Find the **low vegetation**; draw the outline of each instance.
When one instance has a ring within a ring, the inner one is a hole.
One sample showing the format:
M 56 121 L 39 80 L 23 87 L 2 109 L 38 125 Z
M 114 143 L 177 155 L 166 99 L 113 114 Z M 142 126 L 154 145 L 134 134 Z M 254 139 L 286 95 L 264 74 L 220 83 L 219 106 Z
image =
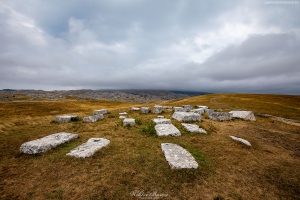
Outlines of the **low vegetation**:
M 109 101 L 81 101 L 72 99 L 63 101 L 11 102 L 0 102 L 0 199 L 143 199 L 137 194 L 160 194 L 162 199 L 300 199 L 300 153 L 299 149 L 300 127 L 262 117 L 256 116 L 257 122 L 238 120 L 219 122 L 210 120 L 204 114 L 202 122 L 195 123 L 206 130 L 208 134 L 190 133 L 184 130 L 180 123 L 175 120 L 171 121 L 182 133 L 182 137 L 159 137 L 155 135 L 154 123 L 150 120 L 157 116 L 152 113 L 142 114 L 138 111 L 129 113 L 130 107 L 152 106 L 156 104 L 134 104 Z M 230 110 L 252 110 L 256 113 L 263 113 L 296 120 L 300 120 L 300 97 L 283 95 L 213 94 L 172 101 L 160 102 L 160 105 L 180 106 L 188 104 L 193 105 L 205 105 L 217 110 L 221 109 L 226 112 Z M 79 134 L 78 138 L 40 155 L 32 155 L 20 154 L 19 149 L 22 143 L 49 135 L 58 132 L 67 132 Z M 197 170 L 171 170 L 161 150 L 161 144 L 166 142 L 178 144 L 188 150 L 195 158 L 199 165 Z M 110 144 L 89 158 L 81 159 L 65 156 L 70 150 L 85 142 L 92 137 L 101 137 L 111 140 Z M 104 119 L 93 123 L 85 123 L 81 120 L 68 123 L 54 123 L 55 116 L 64 114 L 77 115 L 81 119 L 86 116 L 92 115 L 92 110 L 107 108 L 111 114 L 105 115 Z M 118 118 L 120 112 L 129 112 L 128 117 L 136 119 L 136 125 L 127 128 L 122 126 L 122 119 Z M 252 144 L 251 148 L 230 139 L 230 135 L 245 138 Z M 163 114 L 166 118 L 171 118 L 172 113 L 166 110 Z

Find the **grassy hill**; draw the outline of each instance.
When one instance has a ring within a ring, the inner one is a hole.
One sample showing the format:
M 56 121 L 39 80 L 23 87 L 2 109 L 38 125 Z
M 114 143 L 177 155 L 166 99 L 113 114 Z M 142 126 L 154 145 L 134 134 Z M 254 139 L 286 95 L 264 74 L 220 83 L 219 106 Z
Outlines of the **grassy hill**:
M 156 115 L 130 111 L 130 106 L 148 106 L 152 108 L 153 104 L 139 104 L 121 103 L 113 101 L 71 101 L 11 102 L 0 102 L 0 199 L 141 199 L 136 195 L 163 195 L 159 199 L 300 199 L 300 127 L 261 117 L 256 115 L 257 122 L 251 122 L 236 119 L 224 122 L 211 121 L 205 114 L 200 122 L 195 123 L 207 130 L 207 135 L 186 132 L 180 123 L 175 120 L 171 121 L 182 133 L 182 137 L 158 137 L 150 131 L 152 125 L 151 121 Z M 162 105 L 181 106 L 185 104 L 196 105 L 204 105 L 226 112 L 232 110 L 253 110 L 255 114 L 263 113 L 296 120 L 300 120 L 300 96 L 275 95 L 233 94 L 211 94 L 184 99 L 167 101 L 158 104 Z M 67 132 L 79 134 L 79 138 L 39 155 L 27 155 L 18 153 L 22 143 L 49 135 L 58 132 Z M 199 168 L 195 170 L 171 170 L 161 150 L 160 144 L 164 142 L 175 143 L 187 149 L 195 158 L 199 164 Z M 85 142 L 92 137 L 103 137 L 108 139 L 112 142 L 90 158 L 82 159 L 65 156 L 70 150 Z M 82 117 L 92 115 L 92 110 L 106 108 L 110 111 L 103 120 L 93 123 L 74 122 L 62 124 L 53 123 L 54 116 L 66 114 L 76 114 Z M 129 117 L 140 119 L 141 123 L 131 127 L 123 127 L 118 112 L 129 111 Z M 252 144 L 251 149 L 229 139 L 230 135 L 244 138 Z M 165 111 L 162 115 L 171 119 L 172 112 Z

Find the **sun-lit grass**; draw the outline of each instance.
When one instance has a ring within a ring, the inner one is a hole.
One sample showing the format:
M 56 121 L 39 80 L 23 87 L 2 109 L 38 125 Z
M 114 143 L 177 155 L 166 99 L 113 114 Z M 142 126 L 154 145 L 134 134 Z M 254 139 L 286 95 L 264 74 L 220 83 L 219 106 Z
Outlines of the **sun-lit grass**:
M 172 123 L 181 131 L 182 137 L 159 137 L 153 133 L 154 124 L 152 120 L 156 115 L 152 113 L 142 114 L 138 111 L 130 111 L 131 106 L 138 107 L 147 105 L 152 108 L 153 104 L 134 104 L 109 101 L 88 101 L 66 100 L 67 101 L 15 102 L 0 103 L 0 199 L 139 199 L 131 195 L 133 191 L 140 191 L 146 193 L 168 194 L 167 199 L 228 199 L 299 199 L 300 189 L 300 155 L 299 148 L 300 132 L 299 127 L 256 116 L 257 122 L 238 120 L 219 122 L 209 120 L 205 113 L 201 122 L 193 122 L 206 130 L 208 134 L 202 134 L 190 133 L 183 128 L 180 122 L 172 119 Z M 214 109 L 221 109 L 226 112 L 233 109 L 252 110 L 256 113 L 265 113 L 287 118 L 299 120 L 300 96 L 266 95 L 254 95 L 242 94 L 238 95 L 214 94 L 179 100 L 168 101 L 155 104 L 178 106 L 189 104 L 193 106 L 198 105 L 206 105 Z M 67 132 L 79 134 L 78 138 L 40 155 L 27 155 L 18 153 L 22 143 L 58 132 Z M 199 164 L 199 168 L 195 170 L 171 170 L 161 150 L 161 144 L 165 142 L 175 143 L 187 149 L 195 158 Z M 73 158 L 66 155 L 70 150 L 87 141 L 90 137 L 103 137 L 109 139 L 111 143 L 91 157 L 84 159 Z M 91 115 L 93 110 L 107 108 L 111 114 L 106 114 L 104 119 L 93 123 L 85 123 L 81 120 L 62 124 L 53 122 L 56 115 L 75 114 L 82 118 Z M 118 113 L 128 111 L 128 117 L 136 119 L 136 125 L 124 128 Z M 230 139 L 230 135 L 245 138 L 252 144 L 252 148 L 246 147 Z M 171 118 L 172 112 L 165 111 L 163 115 L 167 118 Z

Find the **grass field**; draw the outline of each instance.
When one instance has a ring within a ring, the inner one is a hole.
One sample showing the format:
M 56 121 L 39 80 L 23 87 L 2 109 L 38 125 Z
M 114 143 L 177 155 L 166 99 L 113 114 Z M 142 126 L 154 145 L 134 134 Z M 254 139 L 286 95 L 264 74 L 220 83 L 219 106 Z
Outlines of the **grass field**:
M 155 195 L 151 199 L 300 199 L 300 127 L 256 116 L 257 122 L 244 121 L 236 119 L 224 122 L 211 121 L 205 114 L 200 122 L 195 123 L 207 130 L 207 135 L 186 132 L 178 121 L 171 121 L 182 133 L 182 137 L 158 137 L 150 131 L 151 127 L 151 121 L 156 115 L 130 111 L 131 106 L 148 106 L 152 108 L 153 104 L 134 104 L 109 101 L 86 101 L 68 100 L 66 101 L 14 102 L 0 102 L 0 199 L 144 199 L 140 195 Z M 263 113 L 295 120 L 300 120 L 300 96 L 236 94 L 214 94 L 156 103 L 162 105 L 181 106 L 185 104 L 196 105 L 204 105 L 227 112 L 231 110 L 253 110 L 255 114 Z M 58 132 L 66 132 L 79 134 L 78 138 L 40 155 L 28 155 L 19 153 L 19 149 L 22 143 L 49 135 Z M 197 170 L 172 170 L 165 159 L 160 146 L 163 142 L 175 143 L 187 149 L 195 158 L 199 165 Z M 99 151 L 91 157 L 84 159 L 73 158 L 66 155 L 70 150 L 87 141 L 90 137 L 103 137 L 112 141 L 109 145 Z M 50 122 L 58 115 L 69 114 L 76 114 L 82 117 L 92 115 L 92 110 L 106 108 L 110 111 L 103 120 L 92 123 L 75 122 L 60 124 Z M 141 124 L 130 127 L 123 127 L 118 112 L 128 112 L 130 117 L 141 120 Z M 230 139 L 230 135 L 244 138 L 251 143 L 253 147 L 247 147 Z M 165 111 L 162 115 L 171 119 L 172 112 Z

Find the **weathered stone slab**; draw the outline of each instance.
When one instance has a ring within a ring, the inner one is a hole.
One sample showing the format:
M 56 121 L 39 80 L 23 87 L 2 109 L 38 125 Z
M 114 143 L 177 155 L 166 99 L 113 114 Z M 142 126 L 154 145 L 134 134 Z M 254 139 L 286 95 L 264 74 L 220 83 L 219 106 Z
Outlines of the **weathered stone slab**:
M 197 108 L 199 109 L 194 109 L 189 112 L 192 112 L 197 113 L 201 115 L 205 112 L 205 108 Z
M 142 107 L 141 109 L 141 113 L 145 114 L 149 113 L 150 110 L 149 107 Z
M 222 121 L 231 120 L 232 118 L 232 114 L 223 112 L 211 112 L 213 113 L 209 113 L 208 116 L 210 119 L 215 120 Z
M 185 109 L 182 107 L 174 107 L 174 112 L 185 112 Z
M 95 152 L 106 146 L 110 143 L 110 141 L 104 138 L 90 138 L 87 142 L 82 144 L 74 149 L 70 151 L 71 152 L 65 155 L 72 156 L 79 158 L 84 158 L 92 156 Z
M 194 124 L 181 123 L 184 127 L 184 128 L 190 132 L 201 133 L 207 134 L 207 132 L 203 129 L 201 127 L 200 129 L 198 125 Z
M 215 111 L 212 109 L 205 109 L 205 112 L 209 115 Z
M 78 117 L 75 115 L 70 115 L 68 116 L 56 116 L 56 121 L 58 121 L 60 123 L 70 122 L 73 117 Z
M 198 108 L 202 108 L 207 109 L 209 108 L 207 106 L 197 105 Z
M 33 154 L 42 153 L 48 151 L 48 150 L 66 142 L 67 142 L 78 137 L 78 135 L 69 133 L 61 132 L 62 133 L 58 133 L 46 136 L 42 138 L 30 141 L 22 144 L 20 148 L 20 152 L 28 154 Z
M 169 164 L 172 170 L 173 169 L 194 169 L 198 168 L 198 164 L 192 155 L 185 149 L 178 145 L 170 143 L 162 143 L 161 146 L 163 152 L 165 157 Z
M 139 111 L 140 109 L 141 108 L 133 107 L 130 109 L 133 111 Z
M 157 133 L 158 136 L 181 136 L 181 134 L 179 130 L 172 124 L 157 124 L 156 126 L 155 124 L 155 129 Z
M 160 106 L 157 105 L 153 107 L 153 112 L 154 114 L 158 114 L 162 113 L 163 109 L 163 108 L 164 107 Z
M 230 111 L 229 113 L 233 114 L 232 115 L 232 117 L 236 118 L 240 118 L 245 120 L 256 121 L 256 119 L 253 112 L 251 111 Z
M 192 106 L 190 105 L 183 105 L 184 111 L 187 112 L 191 111 L 192 110 Z
M 122 115 L 118 117 L 120 118 L 118 119 L 125 119 L 127 117 Z
M 197 113 L 191 112 L 174 112 L 172 118 L 177 120 L 180 121 L 185 121 L 183 122 L 192 121 L 201 121 L 201 115 Z
M 165 117 L 160 115 L 158 116 L 156 117 L 158 118 L 163 118 Z
M 83 118 L 83 122 L 95 122 L 104 118 L 104 115 L 102 114 L 98 114 L 100 115 L 96 115 L 85 117 Z
M 131 118 L 125 118 L 123 121 L 123 126 L 125 126 L 129 124 L 130 125 L 135 125 L 135 119 Z
M 127 115 L 129 113 L 125 112 L 121 112 L 123 113 L 119 113 L 119 115 Z
M 95 110 L 93 111 L 93 115 L 96 115 L 103 114 L 103 115 L 108 113 L 108 110 L 106 109 L 103 109 L 99 110 Z
M 156 123 L 154 124 L 171 124 L 171 120 L 170 119 L 160 118 L 156 118 L 152 120 Z
M 240 142 L 248 146 L 251 146 L 250 142 L 247 141 L 247 140 L 233 136 L 230 136 L 232 139 Z

